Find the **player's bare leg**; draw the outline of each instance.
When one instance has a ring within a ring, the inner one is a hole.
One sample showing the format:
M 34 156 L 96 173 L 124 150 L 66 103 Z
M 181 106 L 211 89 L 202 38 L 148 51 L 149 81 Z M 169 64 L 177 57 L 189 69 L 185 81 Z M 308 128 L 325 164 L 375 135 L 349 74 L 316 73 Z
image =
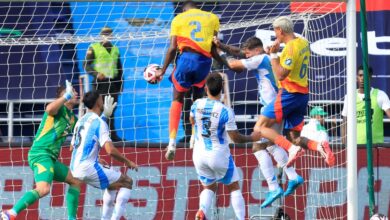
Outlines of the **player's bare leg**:
M 108 188 L 110 190 L 118 190 L 123 187 L 125 188 L 132 189 L 133 181 L 129 176 L 122 174 L 120 178 L 115 182 L 111 184 L 110 185 Z
M 258 121 L 255 126 L 254 131 L 260 132 L 262 136 L 263 137 L 280 146 L 289 152 L 289 157 L 287 165 L 288 166 L 293 163 L 296 159 L 302 155 L 303 155 L 304 151 L 300 146 L 297 146 L 293 144 L 285 138 L 285 137 L 274 130 L 270 127 L 277 121 L 275 119 L 271 119 L 261 115 Z
M 334 166 L 335 162 L 335 158 L 333 153 L 331 150 L 327 141 L 324 141 L 320 143 L 312 140 L 305 137 L 301 137 L 299 131 L 290 130 L 289 135 L 293 143 L 296 145 L 302 146 L 303 148 L 308 149 L 314 151 L 318 151 L 325 160 L 326 163 L 330 166 Z
M 211 206 L 212 199 L 217 189 L 217 183 L 215 182 L 210 185 L 206 186 L 204 184 L 203 189 L 200 195 L 199 202 L 199 209 L 196 214 L 195 219 L 196 220 L 205 220 L 207 212 Z
M 173 92 L 174 98 L 171 105 L 169 119 L 169 143 L 166 149 L 165 159 L 169 160 L 173 160 L 175 155 L 176 147 L 176 140 L 177 132 L 179 125 L 182 109 L 184 98 L 185 93 L 184 92 L 180 92 L 173 88 Z

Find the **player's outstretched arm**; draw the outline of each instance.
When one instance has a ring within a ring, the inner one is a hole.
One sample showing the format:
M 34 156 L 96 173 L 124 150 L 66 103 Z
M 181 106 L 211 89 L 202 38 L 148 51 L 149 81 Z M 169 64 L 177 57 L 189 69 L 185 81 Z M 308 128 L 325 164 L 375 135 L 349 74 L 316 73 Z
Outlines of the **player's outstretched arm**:
M 243 135 L 237 130 L 233 130 L 235 131 L 228 131 L 228 134 L 231 139 L 234 143 L 240 143 L 255 142 L 261 139 L 261 133 L 259 132 L 252 132 L 252 134 L 250 135 Z
M 117 102 L 114 102 L 114 98 L 109 95 L 104 97 L 104 106 L 103 115 L 102 113 L 101 118 L 105 121 L 107 121 L 111 116 L 117 104 Z
M 290 70 L 285 69 L 280 63 L 280 59 L 277 54 L 277 53 L 279 50 L 280 46 L 280 42 L 277 40 L 276 39 L 274 43 L 269 49 L 269 50 L 271 57 L 271 64 L 273 72 L 279 81 L 281 81 L 285 79 L 290 73 Z
M 116 147 L 113 145 L 111 141 L 106 141 L 104 145 L 105 146 L 103 146 L 107 153 L 108 154 L 116 160 L 120 162 L 127 164 L 125 165 L 131 169 L 136 169 L 134 170 L 138 171 L 138 166 L 133 162 L 128 159 L 122 154 L 118 151 Z
M 63 105 L 63 104 L 69 100 L 73 97 L 75 92 L 74 91 L 72 84 L 67 80 L 66 81 L 66 89 L 64 94 L 62 97 L 58 98 L 46 106 L 46 110 L 45 108 L 46 113 L 52 116 L 58 115 L 57 114 L 59 110 Z
M 241 58 L 245 58 L 245 55 L 242 50 L 238 47 L 222 43 L 217 37 L 214 37 L 213 40 L 213 42 L 216 46 L 218 48 L 224 52 L 225 52 L 231 55 Z
M 170 40 L 170 45 L 166 53 L 165 60 L 164 58 L 164 63 L 161 69 L 157 71 L 156 76 L 156 77 L 160 77 L 164 75 L 169 65 L 173 60 L 175 58 L 177 47 L 177 37 L 173 35 Z
M 227 60 L 227 64 L 226 66 L 230 69 L 236 72 L 237 73 L 243 72 L 246 69 L 244 65 L 241 60 L 233 59 L 229 59 L 231 60 Z

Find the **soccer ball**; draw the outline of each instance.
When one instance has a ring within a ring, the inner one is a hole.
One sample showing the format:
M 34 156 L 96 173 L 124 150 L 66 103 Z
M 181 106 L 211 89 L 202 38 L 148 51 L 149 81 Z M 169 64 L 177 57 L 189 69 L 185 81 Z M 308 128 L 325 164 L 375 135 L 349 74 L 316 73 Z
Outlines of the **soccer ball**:
M 385 215 L 377 213 L 378 214 L 373 214 L 375 215 L 371 216 L 370 220 L 388 220 L 388 219 Z
M 161 81 L 162 79 L 162 77 L 158 78 L 156 76 L 156 72 L 159 68 L 160 70 L 160 66 L 156 64 L 151 64 L 147 66 L 144 71 L 144 78 L 147 82 L 151 84 L 155 84 Z

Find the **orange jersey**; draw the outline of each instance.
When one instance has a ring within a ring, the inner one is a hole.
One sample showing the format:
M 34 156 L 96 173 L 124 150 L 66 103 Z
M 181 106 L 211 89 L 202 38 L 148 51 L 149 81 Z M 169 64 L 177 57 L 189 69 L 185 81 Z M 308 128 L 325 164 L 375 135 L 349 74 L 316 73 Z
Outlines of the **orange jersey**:
M 206 12 L 198 9 L 191 9 L 176 16 L 173 20 L 171 24 L 171 36 L 176 36 L 179 50 L 182 51 L 186 47 L 190 48 L 208 57 L 211 57 L 211 54 L 210 54 L 214 33 L 219 31 L 219 25 L 220 27 L 219 19 L 216 15 L 210 12 Z
M 310 52 L 309 41 L 299 37 L 289 41 L 284 48 L 280 56 L 280 62 L 281 66 L 285 69 L 290 70 L 290 74 L 282 81 L 280 81 L 281 87 L 285 89 L 291 93 L 301 93 L 305 94 L 309 93 L 308 82 L 308 67 L 310 56 Z

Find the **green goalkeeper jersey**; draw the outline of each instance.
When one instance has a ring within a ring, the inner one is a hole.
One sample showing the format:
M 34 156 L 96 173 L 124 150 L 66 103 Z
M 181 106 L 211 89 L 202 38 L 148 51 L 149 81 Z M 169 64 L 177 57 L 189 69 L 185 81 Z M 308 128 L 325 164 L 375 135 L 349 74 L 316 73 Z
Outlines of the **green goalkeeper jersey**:
M 45 112 L 32 146 L 29 153 L 29 157 L 34 157 L 42 155 L 49 155 L 53 160 L 57 160 L 58 158 L 61 146 L 66 139 L 66 136 L 71 133 L 76 123 L 77 118 L 75 116 L 73 112 L 64 106 L 62 106 L 54 117 L 50 115 Z

